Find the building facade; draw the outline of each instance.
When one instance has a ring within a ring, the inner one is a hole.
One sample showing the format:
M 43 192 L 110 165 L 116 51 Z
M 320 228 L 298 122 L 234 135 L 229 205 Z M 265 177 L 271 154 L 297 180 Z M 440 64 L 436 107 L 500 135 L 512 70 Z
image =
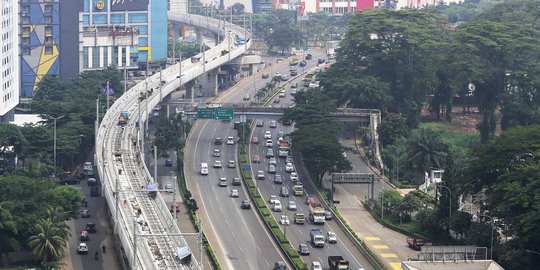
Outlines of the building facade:
M 20 60 L 21 76 L 20 93 L 22 97 L 27 97 L 32 96 L 38 84 L 43 77 L 48 75 L 59 76 L 60 72 L 59 57 L 60 46 L 59 11 L 59 0 L 19 0 L 20 8 Z
M 14 108 L 18 105 L 19 101 L 20 82 L 19 81 L 20 72 L 19 61 L 19 7 L 16 0 L 0 0 L 0 56 L 1 62 L 0 69 L 1 73 L 0 78 L 0 92 L 2 96 L 0 103 L 0 122 L 8 122 L 13 120 L 14 116 Z
M 142 64 L 146 65 L 146 61 L 155 62 L 165 62 L 167 57 L 167 1 L 153 0 L 83 0 L 82 10 L 79 14 L 79 40 L 81 45 L 79 53 L 79 71 L 102 69 L 112 65 L 122 68 L 137 69 Z

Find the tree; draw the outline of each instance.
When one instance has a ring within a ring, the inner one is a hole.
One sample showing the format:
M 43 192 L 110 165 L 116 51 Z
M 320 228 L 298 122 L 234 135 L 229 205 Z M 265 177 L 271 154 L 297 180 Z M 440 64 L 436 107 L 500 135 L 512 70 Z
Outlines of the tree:
M 427 171 L 431 168 L 444 168 L 446 158 L 448 151 L 448 146 L 442 142 L 440 136 L 432 130 L 423 128 L 421 128 L 412 132 L 411 136 L 407 141 L 407 150 L 408 160 L 413 170 L 419 175 L 423 175 L 423 172 Z M 418 183 L 422 181 L 417 181 Z
M 41 260 L 42 264 L 48 269 L 53 266 L 63 257 L 64 251 L 64 247 L 66 247 L 66 240 L 65 236 L 66 234 L 63 229 L 59 228 L 51 219 L 43 219 L 38 221 L 35 228 L 37 233 L 29 238 L 29 244 L 32 249 L 33 254 Z
M 0 168 L 0 172 L 8 172 L 12 170 L 14 166 L 10 161 L 15 159 L 15 156 L 21 157 L 21 154 L 27 149 L 25 149 L 28 143 L 17 126 L 12 124 L 0 124 Z
M 401 137 L 406 135 L 408 133 L 408 129 L 406 123 L 405 118 L 399 114 L 388 113 L 384 115 L 382 120 L 378 132 L 379 130 L 380 139 L 384 146 L 387 146 L 392 144 Z

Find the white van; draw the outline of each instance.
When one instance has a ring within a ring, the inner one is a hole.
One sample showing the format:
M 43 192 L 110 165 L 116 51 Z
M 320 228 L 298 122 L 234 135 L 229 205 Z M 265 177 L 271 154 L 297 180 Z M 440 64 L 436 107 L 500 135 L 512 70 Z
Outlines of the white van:
M 201 163 L 201 172 L 200 170 L 201 175 L 208 175 L 208 164 L 206 163 Z

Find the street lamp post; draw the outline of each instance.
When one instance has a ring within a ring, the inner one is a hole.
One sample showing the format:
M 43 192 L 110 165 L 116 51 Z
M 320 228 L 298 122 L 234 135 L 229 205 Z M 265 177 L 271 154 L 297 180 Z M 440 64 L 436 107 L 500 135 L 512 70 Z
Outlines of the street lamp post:
M 491 234 L 490 251 L 490 259 L 493 260 L 493 250 L 494 232 L 494 221 L 492 217 L 487 215 L 483 215 L 479 214 L 479 216 L 487 217 L 490 218 L 491 228 Z
M 436 186 L 446 188 L 448 190 L 449 196 L 449 219 L 451 219 L 451 190 L 446 186 L 439 184 Z
M 531 250 L 525 250 L 525 252 L 530 253 L 531 253 L 535 254 L 540 255 L 540 252 L 535 251 Z
M 57 172 L 56 165 L 57 164 L 56 159 L 57 141 L 56 129 L 57 125 L 57 120 L 61 119 L 62 118 L 66 116 L 64 115 L 57 117 L 53 117 L 49 115 L 45 114 L 47 115 L 43 115 L 46 117 L 53 120 L 53 168 L 53 172 L 55 178 L 57 176 Z

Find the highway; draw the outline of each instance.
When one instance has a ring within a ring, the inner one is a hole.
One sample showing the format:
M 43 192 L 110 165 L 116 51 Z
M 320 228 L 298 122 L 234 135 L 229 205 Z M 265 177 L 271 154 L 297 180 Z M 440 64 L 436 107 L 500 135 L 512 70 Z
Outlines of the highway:
M 286 234 L 293 247 L 298 247 L 300 243 L 306 243 L 310 248 L 310 256 L 303 256 L 304 262 L 309 265 L 312 261 L 319 261 L 323 266 L 328 267 L 327 262 L 327 257 L 333 255 L 341 255 L 350 262 L 351 269 L 358 269 L 362 266 L 365 269 L 373 269 L 365 258 L 349 240 L 344 233 L 333 220 L 327 220 L 325 225 L 314 225 L 307 221 L 304 225 L 300 225 L 292 223 L 294 213 L 299 212 L 304 213 L 307 218 L 309 214 L 308 206 L 305 202 L 306 195 L 302 196 L 294 196 L 284 197 L 280 196 L 280 188 L 283 186 L 288 186 L 290 191 L 294 184 L 289 181 L 289 173 L 285 172 L 285 158 L 277 158 L 277 144 L 278 132 L 283 131 L 285 135 L 291 133 L 294 129 L 290 126 L 284 126 L 277 122 L 277 128 L 270 128 L 270 123 L 271 119 L 261 119 L 264 123 L 264 127 L 256 127 L 252 135 L 258 137 L 260 142 L 259 144 L 251 144 L 249 152 L 251 158 L 255 155 L 259 155 L 261 159 L 261 163 L 252 163 L 251 166 L 254 177 L 260 169 L 264 172 L 266 179 L 257 181 L 258 188 L 268 205 L 269 209 L 273 209 L 268 202 L 269 195 L 277 195 L 284 207 L 283 212 L 276 212 L 272 211 L 274 217 L 278 222 L 281 215 L 287 215 L 291 221 L 291 224 L 281 228 L 286 230 Z M 322 248 L 315 248 L 310 243 L 310 229 L 320 229 L 325 236 L 328 231 L 334 231 L 338 237 L 338 243 L 332 244 L 328 243 Z M 264 133 L 269 130 L 272 135 L 272 139 L 274 143 L 272 148 L 276 156 L 277 164 L 276 168 L 277 170 L 276 174 L 268 174 L 269 160 L 266 156 L 268 147 L 264 146 Z M 282 98 L 277 97 L 280 101 L 280 106 L 288 106 L 293 103 L 290 88 L 286 86 L 287 92 L 286 97 Z M 298 208 L 296 211 L 287 211 L 286 208 L 290 201 L 295 201 Z M 285 180 L 283 184 L 275 184 L 273 180 L 276 175 L 281 175 Z M 311 185 L 305 185 L 305 191 L 309 194 L 314 194 L 316 190 L 313 190 Z M 298 82 L 299 88 L 302 88 L 300 80 L 303 76 L 291 82 Z M 299 162 L 293 162 L 295 166 L 299 166 Z M 310 61 L 316 63 L 316 56 L 315 59 Z
M 245 32 L 242 28 L 226 23 L 224 30 L 216 20 L 194 15 L 188 16 L 169 12 L 169 19 L 204 27 L 214 31 L 227 31 L 226 38 L 217 46 L 204 53 L 201 61 L 192 63 L 189 59 L 162 71 L 163 80 L 156 74 L 139 83 L 121 96 L 109 109 L 103 118 L 96 132 L 96 166 L 102 182 L 102 194 L 105 198 L 115 224 L 115 231 L 118 236 L 124 252 L 131 267 L 146 269 L 176 269 L 197 268 L 197 262 L 193 257 L 191 263 L 181 262 L 177 256 L 179 248 L 188 246 L 161 195 L 158 191 L 154 199 L 148 191 L 149 185 L 156 182 L 144 164 L 144 148 L 141 142 L 146 132 L 143 127 L 147 127 L 149 110 L 182 84 L 242 54 L 249 46 L 250 41 L 244 46 L 233 46 L 235 35 L 243 36 Z M 127 121 L 118 121 L 122 117 Z

